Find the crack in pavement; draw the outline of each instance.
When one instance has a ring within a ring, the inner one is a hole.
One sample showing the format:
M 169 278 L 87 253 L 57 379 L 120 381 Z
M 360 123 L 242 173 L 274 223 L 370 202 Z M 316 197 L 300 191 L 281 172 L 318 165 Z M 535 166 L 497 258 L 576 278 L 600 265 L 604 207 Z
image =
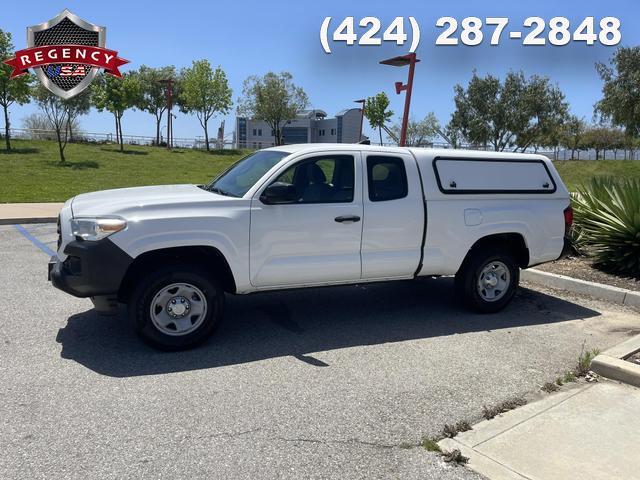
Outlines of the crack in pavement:
M 339 440 L 334 440 L 330 439 L 326 440 L 307 438 L 293 438 L 277 437 L 276 440 L 292 443 L 316 443 L 326 445 L 334 444 L 361 445 L 384 449 L 403 448 L 405 444 L 389 444 L 373 442 L 369 442 L 357 439 Z

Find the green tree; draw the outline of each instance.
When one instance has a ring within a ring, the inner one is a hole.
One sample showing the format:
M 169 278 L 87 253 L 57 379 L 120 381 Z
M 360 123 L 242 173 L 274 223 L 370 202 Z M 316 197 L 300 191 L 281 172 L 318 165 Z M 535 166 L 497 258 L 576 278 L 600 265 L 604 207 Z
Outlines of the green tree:
M 379 132 L 380 145 L 383 145 L 382 134 L 382 130 L 386 128 L 386 124 L 391 118 L 393 116 L 394 112 L 388 109 L 390 102 L 388 97 L 385 92 L 381 92 L 376 95 L 366 99 L 365 115 L 368 120 L 371 127 L 375 129 L 376 127 Z
M 597 71 L 604 83 L 602 91 L 604 97 L 595 104 L 595 113 L 603 119 L 609 120 L 615 126 L 623 127 L 628 135 L 636 138 L 640 133 L 640 89 L 640 46 L 634 47 L 621 47 L 614 54 L 608 64 L 600 63 L 595 64 Z
M 606 159 L 606 150 L 611 149 L 611 150 L 616 149 L 620 142 L 620 130 L 606 126 L 592 126 L 585 131 L 583 139 L 583 145 L 587 148 L 594 149 L 596 154 L 596 160 L 600 159 L 601 157 L 600 153 L 602 153 L 602 159 Z
M 559 88 L 550 84 L 549 80 L 535 75 L 527 79 L 522 72 L 509 72 L 503 82 L 491 75 L 482 78 L 474 73 L 466 89 L 456 84 L 454 101 L 456 108 L 452 116 L 452 124 L 459 128 L 463 136 L 470 142 L 477 145 L 490 146 L 496 151 L 502 151 L 508 147 L 517 146 L 523 150 L 538 143 L 552 130 L 562 124 L 567 114 L 567 105 Z
M 192 62 L 192 67 L 184 69 L 181 74 L 178 102 L 181 111 L 195 114 L 204 130 L 206 150 L 210 150 L 208 127 L 208 120 L 217 113 L 227 114 L 232 105 L 232 92 L 225 73 L 219 65 L 214 71 L 207 60 L 198 60 Z
M 3 109 L 5 125 L 5 142 L 7 150 L 11 150 L 10 135 L 10 126 L 9 109 L 12 104 L 16 103 L 20 105 L 27 103 L 30 99 L 33 82 L 33 75 L 26 74 L 10 79 L 13 68 L 1 62 L 13 57 L 14 51 L 11 34 L 0 29 L 0 104 Z
M 584 120 L 574 116 L 570 116 L 569 118 L 562 127 L 560 135 L 560 144 L 564 147 L 571 151 L 571 159 L 576 158 L 576 151 L 578 155 L 577 159 L 579 160 L 579 152 L 583 147 L 584 143 L 583 142 L 587 126 Z
M 452 119 L 443 129 L 441 127 L 438 131 L 439 135 L 454 149 L 460 148 L 466 140 L 460 128 Z
M 122 118 L 126 110 L 133 108 L 140 103 L 140 85 L 136 75 L 128 72 L 119 78 L 106 74 L 100 75 L 94 82 L 91 89 L 92 93 L 92 102 L 99 111 L 108 111 L 114 115 L 117 140 L 120 146 L 120 151 L 124 152 L 122 128 Z
M 421 146 L 427 144 L 432 143 L 434 139 L 438 137 L 440 129 L 440 125 L 434 113 L 430 112 L 422 120 L 418 121 L 411 119 L 407 123 L 406 142 L 406 146 Z M 393 125 L 390 130 L 392 131 L 395 138 L 399 138 L 401 131 L 401 125 Z
M 527 80 L 521 73 L 519 78 L 524 81 L 524 90 L 520 103 L 524 113 L 526 122 L 516 133 L 516 144 L 523 152 L 530 147 L 535 147 L 536 152 L 540 146 L 555 147 L 558 142 L 557 133 L 568 118 L 568 104 L 563 93 L 558 86 L 553 86 L 548 78 L 534 75 Z
M 38 85 L 34 91 L 34 97 L 39 107 L 48 121 L 49 125 L 55 132 L 59 148 L 60 163 L 65 163 L 65 150 L 72 131 L 72 127 L 80 115 L 88 113 L 90 106 L 90 93 L 86 90 L 78 95 L 67 100 L 65 100 L 49 91 L 44 85 Z
M 276 145 L 281 145 L 283 141 L 282 129 L 287 121 L 291 120 L 308 105 L 308 97 L 302 88 L 295 85 L 291 74 L 287 72 L 275 73 L 269 72 L 263 76 L 250 76 L 243 83 L 243 97 L 239 101 L 238 114 L 247 117 L 266 122 L 273 131 Z
M 140 96 L 137 104 L 137 108 L 154 116 L 156 121 L 156 145 L 160 144 L 160 131 L 162 119 L 165 112 L 167 109 L 166 84 L 162 82 L 169 79 L 176 80 L 176 72 L 174 66 L 167 66 L 158 68 L 154 68 L 142 65 L 136 73 L 140 86 Z

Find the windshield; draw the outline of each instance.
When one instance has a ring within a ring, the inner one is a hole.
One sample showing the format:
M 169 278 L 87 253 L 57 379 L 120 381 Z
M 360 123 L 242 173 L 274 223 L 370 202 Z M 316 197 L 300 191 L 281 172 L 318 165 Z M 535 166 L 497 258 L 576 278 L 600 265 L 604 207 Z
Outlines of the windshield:
M 205 189 L 212 192 L 233 197 L 243 197 L 247 192 L 260 178 L 283 158 L 291 153 L 287 152 L 270 150 L 261 150 L 253 153 L 242 159 L 237 162 L 206 186 Z

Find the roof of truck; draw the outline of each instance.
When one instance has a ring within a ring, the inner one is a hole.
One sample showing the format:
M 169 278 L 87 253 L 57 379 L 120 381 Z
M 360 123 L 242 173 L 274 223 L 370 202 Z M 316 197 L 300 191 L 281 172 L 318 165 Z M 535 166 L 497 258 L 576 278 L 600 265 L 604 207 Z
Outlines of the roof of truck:
M 511 152 L 503 152 L 438 148 L 406 147 L 395 147 L 372 145 L 337 143 L 308 143 L 306 144 L 294 144 L 268 148 L 265 150 L 271 150 L 282 151 L 290 153 L 307 153 L 319 152 L 329 150 L 339 150 L 370 151 L 394 153 L 405 153 L 409 151 L 414 154 L 418 158 L 425 155 L 432 157 L 438 156 L 449 157 L 463 156 L 467 158 L 508 158 L 514 160 L 520 159 L 524 160 L 534 158 L 539 159 L 548 157 L 538 154 L 531 154 Z

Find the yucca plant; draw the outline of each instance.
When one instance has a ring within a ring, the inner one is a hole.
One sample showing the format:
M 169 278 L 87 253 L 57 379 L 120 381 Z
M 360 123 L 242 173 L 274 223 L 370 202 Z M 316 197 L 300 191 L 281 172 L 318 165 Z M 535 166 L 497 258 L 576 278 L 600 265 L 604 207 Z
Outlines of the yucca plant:
M 588 183 L 579 188 L 572 196 L 573 203 L 575 236 L 579 237 L 580 249 L 587 249 L 594 259 L 596 265 L 608 271 L 629 275 L 640 278 L 640 179 L 616 179 L 608 177 L 595 177 Z

